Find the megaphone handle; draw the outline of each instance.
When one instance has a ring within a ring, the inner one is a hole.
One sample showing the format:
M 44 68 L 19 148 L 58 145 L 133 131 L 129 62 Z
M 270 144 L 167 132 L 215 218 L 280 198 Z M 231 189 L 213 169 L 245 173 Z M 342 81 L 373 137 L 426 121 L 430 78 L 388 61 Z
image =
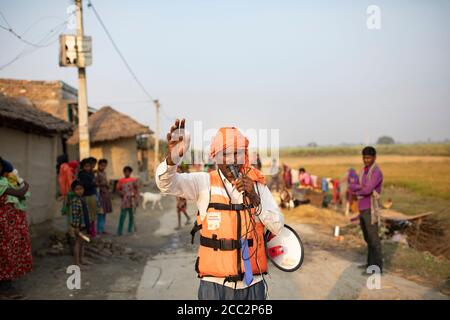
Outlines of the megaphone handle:
M 280 255 L 284 253 L 283 247 L 281 246 L 276 246 L 268 249 L 270 258 L 273 258 Z

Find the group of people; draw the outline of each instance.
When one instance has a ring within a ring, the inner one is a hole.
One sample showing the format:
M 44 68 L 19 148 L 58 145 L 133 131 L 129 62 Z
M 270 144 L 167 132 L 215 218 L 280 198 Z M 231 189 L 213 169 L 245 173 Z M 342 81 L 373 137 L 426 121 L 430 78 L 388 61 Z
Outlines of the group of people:
M 99 235 L 104 235 L 109 234 L 105 231 L 106 215 L 112 212 L 111 188 L 106 172 L 108 161 L 105 159 L 98 160 L 93 157 L 86 158 L 81 161 L 78 167 L 78 161 L 68 162 L 67 157 L 64 157 L 59 169 L 58 179 L 60 184 L 60 192 L 63 199 L 62 214 L 67 216 L 68 230 L 68 235 L 73 248 L 74 260 L 76 264 L 81 265 L 85 263 L 83 257 L 83 251 L 84 243 Z M 116 186 L 116 191 L 121 195 L 121 209 L 117 231 L 117 235 L 122 235 L 125 221 L 128 216 L 128 233 L 134 232 L 136 227 L 134 218 L 135 212 L 139 202 L 139 195 L 138 180 L 131 176 L 133 169 L 127 165 L 123 170 L 124 177 L 119 180 Z
M 269 189 L 264 176 L 258 169 L 250 165 L 248 153 L 248 140 L 235 128 L 221 128 L 212 142 L 210 157 L 216 160 L 216 169 L 205 172 L 189 173 L 179 166 L 173 155 L 175 149 L 178 156 L 188 151 L 186 146 L 180 148 L 180 141 L 168 139 L 168 152 L 166 158 L 157 168 L 155 177 L 158 188 L 164 193 L 178 197 L 179 227 L 182 212 L 189 221 L 186 211 L 186 200 L 195 200 L 199 209 L 191 236 L 200 233 L 200 245 L 195 268 L 201 281 L 198 292 L 199 299 L 266 299 L 267 256 L 264 247 L 264 228 L 268 229 L 275 235 L 279 235 L 284 225 L 284 217 Z M 105 216 L 112 211 L 111 192 L 105 170 L 109 162 L 104 159 L 86 158 L 79 163 L 64 158 L 58 169 L 61 195 L 64 199 L 62 213 L 67 216 L 70 237 L 73 241 L 74 262 L 78 265 L 86 264 L 83 258 L 84 243 L 99 234 L 105 234 Z M 0 290 L 9 290 L 12 281 L 32 270 L 32 258 L 29 233 L 24 204 L 29 188 L 28 184 L 13 174 L 14 169 L 10 163 L 0 157 Z M 360 177 L 354 172 L 348 175 L 349 189 L 357 196 L 360 214 L 360 223 L 368 248 L 367 262 L 361 267 L 378 266 L 381 272 L 383 267 L 379 227 L 379 213 L 377 202 L 380 196 L 383 180 L 382 172 L 375 163 L 376 151 L 373 147 L 367 147 L 362 150 L 364 168 Z M 128 166 L 123 169 L 124 177 L 119 180 L 116 188 L 122 199 L 117 235 L 122 235 L 125 221 L 128 216 L 128 233 L 136 230 L 134 215 L 139 202 L 138 179 L 131 177 L 133 169 Z M 309 185 L 311 181 L 305 170 L 299 170 L 299 184 Z M 177 120 L 171 129 L 171 133 L 180 127 L 184 128 L 186 122 Z M 289 178 L 286 167 L 283 173 L 285 187 L 289 187 Z M 224 141 L 223 136 L 232 134 L 234 142 Z
M 376 163 L 376 148 L 369 146 L 362 149 L 364 168 L 359 176 L 352 167 L 347 171 L 343 180 L 319 178 L 311 175 L 303 167 L 298 170 L 298 187 L 310 189 L 319 188 L 324 193 L 328 192 L 330 183 L 333 188 L 333 200 L 336 204 L 341 197 L 345 197 L 346 207 L 346 216 L 350 209 L 358 213 L 357 217 L 353 219 L 358 219 L 366 242 L 368 247 L 367 262 L 360 266 L 363 270 L 371 266 L 377 266 L 382 273 L 383 267 L 381 243 L 379 234 L 380 216 L 380 197 L 383 181 L 383 175 L 380 169 Z M 277 192 L 280 189 L 281 206 L 286 207 L 285 203 L 292 199 L 288 190 L 294 187 L 292 171 L 288 165 L 284 164 L 281 173 L 278 168 L 274 159 L 272 172 L 273 170 L 272 180 L 269 186 L 271 189 L 276 188 Z M 296 205 L 301 204 L 300 200 L 294 200 Z M 280 174 L 282 178 L 282 188 L 280 188 Z M 343 195 L 341 191 L 345 191 Z
M 72 212 L 74 206 L 76 207 L 81 200 L 81 208 L 84 208 L 84 215 L 80 222 L 83 223 L 87 233 L 92 237 L 96 237 L 97 234 L 107 234 L 104 228 L 106 220 L 106 215 L 112 212 L 112 204 L 109 184 L 106 173 L 106 168 L 109 162 L 105 159 L 98 160 L 93 157 L 83 159 L 78 166 L 78 161 L 67 162 L 67 156 L 64 162 L 60 165 L 58 177 L 60 185 L 60 192 L 63 199 L 62 214 L 67 216 L 68 219 L 69 231 L 74 219 L 77 219 Z M 76 189 L 81 196 L 77 196 Z
M 274 158 L 271 170 L 272 176 L 270 186 L 271 190 L 275 189 L 277 192 L 285 188 L 290 189 L 297 185 L 304 188 L 313 188 L 317 182 L 318 177 L 309 174 L 304 167 L 299 168 L 298 173 L 297 179 L 294 180 L 293 171 L 287 164 L 283 164 L 282 169 L 278 168 L 276 160 Z M 296 180 L 299 182 L 294 182 Z M 280 182 L 280 178 L 282 179 Z
M 105 230 L 106 215 L 112 212 L 112 206 L 110 185 L 106 173 L 108 163 L 106 159 L 98 160 L 92 157 L 84 159 L 79 163 L 75 161 L 68 161 L 67 155 L 59 158 L 57 169 L 60 195 L 63 200 L 62 214 L 67 216 L 69 241 L 73 252 L 75 264 L 82 265 L 87 264 L 83 257 L 85 243 L 100 234 L 107 234 Z M 18 293 L 13 281 L 32 271 L 33 262 L 26 208 L 26 200 L 30 197 L 29 184 L 21 178 L 12 163 L 0 157 L 0 299 L 18 299 L 25 297 Z M 128 232 L 134 232 L 135 228 L 134 214 L 139 202 L 139 196 L 138 179 L 131 177 L 133 169 L 128 166 L 123 169 L 124 177 L 118 181 L 116 188 L 121 197 L 121 211 L 117 231 L 117 235 L 122 235 L 125 221 L 128 216 Z

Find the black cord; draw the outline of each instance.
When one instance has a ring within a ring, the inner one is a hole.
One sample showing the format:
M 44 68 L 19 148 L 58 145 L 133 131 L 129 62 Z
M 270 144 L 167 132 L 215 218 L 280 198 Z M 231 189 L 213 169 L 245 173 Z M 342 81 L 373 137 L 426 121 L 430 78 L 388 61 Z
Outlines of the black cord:
M 261 197 L 260 198 L 260 202 L 255 209 L 255 213 L 253 214 L 250 207 L 248 204 L 245 192 L 244 191 L 243 197 L 244 209 L 245 225 L 246 229 L 245 240 L 248 245 L 248 234 L 253 232 L 253 237 L 255 241 L 254 245 L 256 245 L 255 249 L 252 255 L 249 256 L 248 259 L 242 258 L 245 260 L 249 260 L 256 255 L 256 263 L 264 285 L 266 290 L 265 291 L 265 300 L 268 296 L 268 285 L 263 273 L 262 274 L 261 268 L 258 261 L 259 237 L 257 230 L 256 225 L 255 217 L 259 216 L 262 212 Z M 247 215 L 248 213 L 250 224 L 252 225 L 253 229 L 249 231 L 249 226 L 247 223 Z M 256 185 L 256 189 L 259 196 L 260 196 L 259 191 L 257 184 Z M 248 173 L 251 169 L 250 169 L 242 176 L 246 177 Z M 264 242 L 264 234 L 262 239 Z

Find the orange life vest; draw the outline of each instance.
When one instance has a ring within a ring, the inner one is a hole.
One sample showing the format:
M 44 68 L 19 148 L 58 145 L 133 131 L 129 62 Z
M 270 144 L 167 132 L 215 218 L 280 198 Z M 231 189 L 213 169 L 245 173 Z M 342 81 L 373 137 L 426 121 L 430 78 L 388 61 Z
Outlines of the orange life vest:
M 264 241 L 264 226 L 260 221 L 256 221 L 254 216 L 255 210 L 252 206 L 245 208 L 243 204 L 232 204 L 229 196 L 218 171 L 213 171 L 209 173 L 210 175 L 210 201 L 205 218 L 202 221 L 199 214 L 197 214 L 197 219 L 191 234 L 193 238 L 196 232 L 200 230 L 200 244 L 196 266 L 196 270 L 200 278 L 207 276 L 219 277 L 223 278 L 227 281 L 238 281 L 243 279 L 244 271 L 244 262 L 242 256 L 241 244 L 240 239 L 247 239 L 248 243 L 250 260 L 253 274 L 256 275 L 267 273 L 267 259 Z

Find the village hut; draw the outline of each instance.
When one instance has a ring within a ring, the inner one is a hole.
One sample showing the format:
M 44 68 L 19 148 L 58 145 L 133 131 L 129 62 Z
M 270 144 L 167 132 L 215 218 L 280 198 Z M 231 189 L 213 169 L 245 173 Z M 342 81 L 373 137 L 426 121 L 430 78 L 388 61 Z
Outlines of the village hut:
M 136 176 L 142 173 L 145 178 L 148 176 L 148 161 L 147 157 L 142 157 L 141 143 L 142 137 L 146 137 L 154 132 L 146 126 L 139 123 L 130 117 L 115 110 L 109 106 L 105 106 L 90 116 L 88 121 L 91 147 L 90 155 L 98 159 L 104 158 L 108 160 L 107 175 L 112 180 L 117 180 L 123 176 L 123 168 L 126 166 L 131 166 Z M 79 134 L 77 128 L 67 143 L 75 147 L 79 141 Z
M 0 156 L 12 163 L 19 173 L 30 185 L 31 198 L 27 201 L 27 209 L 30 224 L 37 224 L 52 219 L 57 212 L 57 189 L 56 168 L 57 152 L 62 149 L 63 140 L 72 133 L 72 125 L 68 122 L 64 121 L 36 108 L 27 98 L 21 98 L 7 97 L 0 93 L 0 143 L 1 147 Z

